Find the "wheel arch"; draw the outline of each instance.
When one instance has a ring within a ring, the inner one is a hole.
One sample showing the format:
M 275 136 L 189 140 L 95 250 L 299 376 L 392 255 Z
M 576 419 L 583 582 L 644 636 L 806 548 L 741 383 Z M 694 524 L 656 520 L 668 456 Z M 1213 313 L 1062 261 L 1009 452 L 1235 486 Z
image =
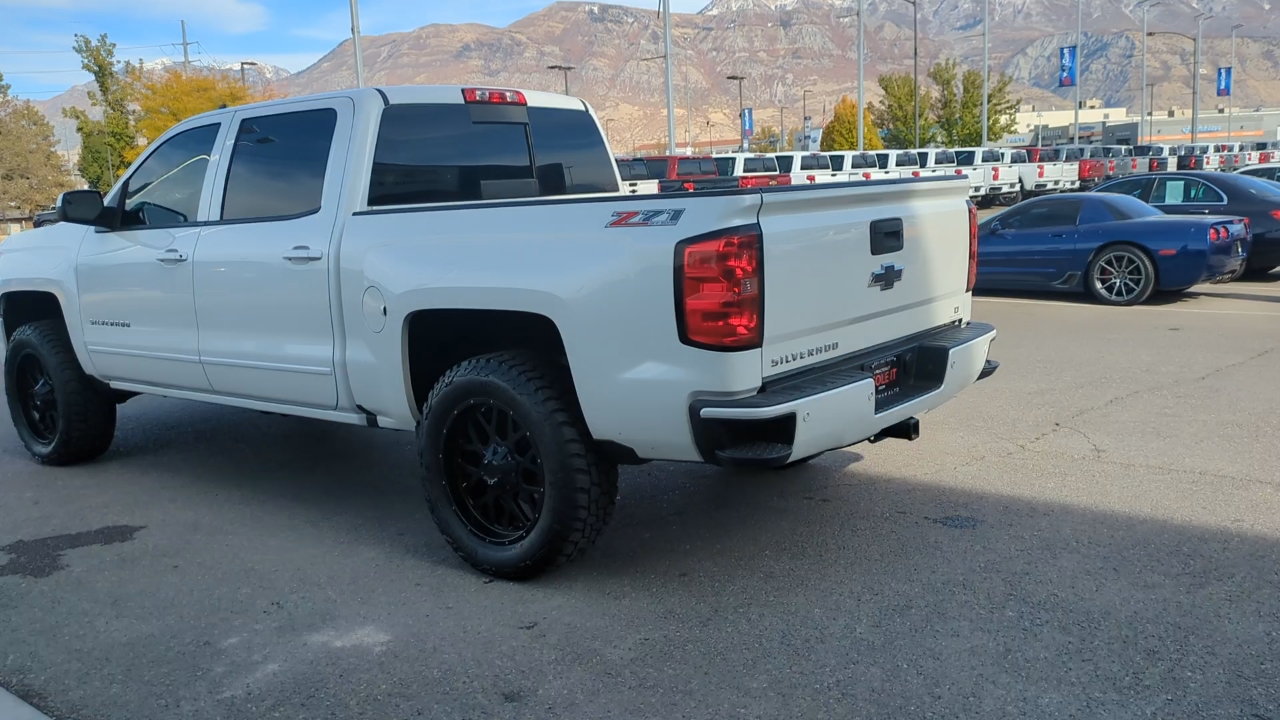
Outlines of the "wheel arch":
M 1093 250 L 1086 263 L 1084 282 L 1088 282 L 1088 273 L 1095 259 L 1105 251 L 1122 245 L 1132 247 L 1142 252 L 1152 265 L 1155 276 L 1154 281 L 1156 289 L 1160 287 L 1161 277 L 1161 271 L 1157 257 L 1147 245 L 1139 241 L 1127 240 L 1114 240 L 1101 244 Z

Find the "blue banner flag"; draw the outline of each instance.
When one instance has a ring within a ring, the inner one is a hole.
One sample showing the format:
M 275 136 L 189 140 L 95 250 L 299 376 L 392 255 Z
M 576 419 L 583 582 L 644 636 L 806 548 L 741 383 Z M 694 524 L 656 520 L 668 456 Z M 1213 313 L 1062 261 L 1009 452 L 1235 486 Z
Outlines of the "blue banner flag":
M 742 131 L 743 137 L 749 138 L 753 136 L 754 131 L 753 108 L 748 107 L 743 109 L 742 126 Z
M 1060 47 L 1059 87 L 1075 87 L 1077 84 L 1077 46 Z
M 1217 96 L 1222 97 L 1228 97 L 1232 95 L 1233 67 L 1218 68 L 1217 81 Z

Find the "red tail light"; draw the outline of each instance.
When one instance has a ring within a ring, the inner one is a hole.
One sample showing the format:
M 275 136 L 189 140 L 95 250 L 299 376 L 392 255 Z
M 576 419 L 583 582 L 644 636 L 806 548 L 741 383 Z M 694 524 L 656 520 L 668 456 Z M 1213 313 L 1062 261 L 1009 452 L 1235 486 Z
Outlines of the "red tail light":
M 745 226 L 683 241 L 676 246 L 676 313 L 681 342 L 691 346 L 717 350 L 738 350 L 759 348 L 762 343 L 762 306 L 763 280 L 761 232 L 759 226 Z
M 1153 158 L 1149 162 L 1149 171 L 1154 172 L 1159 170 L 1159 161 Z
M 524 95 L 520 91 L 479 88 L 468 88 L 463 90 L 464 100 L 467 103 L 498 104 L 518 105 L 523 106 L 527 105 L 527 101 Z
M 862 175 L 865 180 L 871 180 L 872 178 L 871 173 L 869 172 L 864 172 Z
M 686 191 L 694 191 L 695 187 L 694 183 L 690 182 L 684 182 L 682 185 Z
M 1278 221 L 1280 221 L 1280 210 L 1273 210 L 1269 212 L 1271 216 Z
M 1044 179 L 1045 175 L 1045 165 L 1041 164 L 1037 166 L 1038 174 L 1038 178 Z
M 957 176 L 965 174 L 963 170 L 959 168 L 958 168 L 954 171 Z
M 812 184 L 816 183 L 816 176 L 814 175 L 809 175 L 805 177 L 807 181 Z
M 1137 158 L 1133 158 L 1131 162 L 1131 169 L 1136 172 L 1138 169 L 1138 162 Z
M 971 201 L 967 201 L 969 220 L 969 262 L 966 292 L 971 292 L 976 285 L 978 248 L 978 218 L 976 205 Z
M 912 177 L 916 177 L 917 178 L 921 177 L 921 173 L 917 170 L 912 172 Z
M 1210 228 L 1209 233 L 1209 241 L 1212 243 L 1216 242 L 1222 239 L 1222 235 L 1227 234 L 1224 232 L 1220 233 L 1219 228 L 1215 226 Z
M 1114 159 L 1108 161 L 1107 170 L 1108 174 L 1114 174 L 1116 169 L 1116 163 Z
M 992 176 L 993 181 L 998 181 L 1000 178 L 1000 167 L 993 167 Z

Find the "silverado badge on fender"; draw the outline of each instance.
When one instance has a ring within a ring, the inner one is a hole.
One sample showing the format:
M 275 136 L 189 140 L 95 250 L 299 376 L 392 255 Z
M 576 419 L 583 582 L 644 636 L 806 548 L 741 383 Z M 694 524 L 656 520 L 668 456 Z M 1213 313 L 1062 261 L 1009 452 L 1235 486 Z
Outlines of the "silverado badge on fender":
M 662 209 L 658 210 L 630 211 L 613 211 L 611 221 L 606 224 L 605 228 L 656 227 L 674 226 L 678 224 L 685 211 L 684 209 Z
M 872 272 L 868 287 L 874 287 L 879 286 L 882 292 L 892 289 L 896 283 L 902 280 L 904 267 L 893 263 L 884 263 L 879 270 Z

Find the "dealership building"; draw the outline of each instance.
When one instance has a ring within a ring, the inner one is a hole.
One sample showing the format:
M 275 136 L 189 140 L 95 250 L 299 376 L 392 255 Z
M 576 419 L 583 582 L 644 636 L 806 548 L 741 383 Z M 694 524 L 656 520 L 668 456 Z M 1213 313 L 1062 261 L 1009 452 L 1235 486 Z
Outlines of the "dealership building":
M 1127 108 L 1106 108 L 1097 100 L 1084 101 L 1080 114 L 1080 143 L 1088 144 L 1127 145 L 1150 144 L 1178 145 L 1191 142 L 1192 110 L 1178 107 L 1158 110 L 1141 119 L 1137 113 L 1130 115 Z M 1280 141 L 1280 108 L 1265 109 L 1261 108 L 1237 109 L 1230 115 L 1226 104 L 1214 102 L 1202 107 L 1199 120 L 1198 142 L 1232 142 L 1265 142 Z M 1065 144 L 1075 141 L 1075 114 L 1072 109 L 1042 108 L 1023 106 L 1017 114 L 1017 130 L 1004 138 L 1002 144 L 1012 146 Z

